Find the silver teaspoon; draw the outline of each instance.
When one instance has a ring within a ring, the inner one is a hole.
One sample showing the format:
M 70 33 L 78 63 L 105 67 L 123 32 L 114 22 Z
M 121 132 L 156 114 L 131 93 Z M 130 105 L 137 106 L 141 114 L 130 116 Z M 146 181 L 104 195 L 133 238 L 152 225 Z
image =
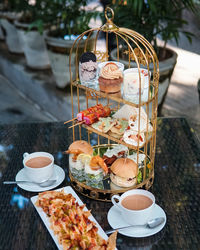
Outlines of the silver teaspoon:
M 20 181 L 4 181 L 3 184 L 19 184 L 32 183 L 36 184 L 42 187 L 47 187 L 52 185 L 58 180 L 52 179 L 54 180 L 48 180 L 38 183 L 39 182 L 29 181 L 22 181 L 24 180 Z
M 152 219 L 148 221 L 145 225 L 131 225 L 123 227 L 118 228 L 105 231 L 106 234 L 109 234 L 115 232 L 117 230 L 118 230 L 134 227 L 139 227 L 146 228 L 144 227 L 150 228 L 154 228 L 158 226 L 163 223 L 165 219 L 163 218 L 165 217 L 157 217 L 159 218 Z

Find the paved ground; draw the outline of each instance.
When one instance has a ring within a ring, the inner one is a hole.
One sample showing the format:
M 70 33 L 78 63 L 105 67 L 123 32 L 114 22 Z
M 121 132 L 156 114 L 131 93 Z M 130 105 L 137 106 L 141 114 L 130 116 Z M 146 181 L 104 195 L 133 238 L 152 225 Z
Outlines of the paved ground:
M 180 34 L 180 41 L 178 45 L 173 40 L 169 42 L 167 46 L 175 50 L 178 55 L 177 63 L 174 72 L 172 76 L 171 83 L 163 106 L 162 113 L 163 116 L 171 116 L 169 117 L 177 116 L 186 117 L 195 131 L 197 136 L 200 141 L 200 101 L 197 87 L 197 83 L 200 78 L 200 72 L 199 68 L 200 62 L 200 18 L 196 17 L 191 13 L 187 11 L 183 11 L 183 17 L 187 20 L 189 24 L 188 26 L 184 25 L 183 29 L 190 32 L 194 34 L 194 36 L 192 40 L 192 44 L 188 42 L 187 38 L 182 34 Z
M 190 124 L 194 129 L 199 139 L 200 139 L 200 107 L 199 96 L 197 87 L 197 83 L 200 78 L 200 73 L 199 69 L 200 61 L 200 55 L 181 49 L 172 46 L 168 46 L 175 50 L 178 54 L 178 58 L 177 62 L 171 81 L 162 111 L 162 115 L 171 117 L 175 116 L 186 117 Z
M 24 96 L 4 77 L 0 75 L 0 123 L 13 123 L 28 122 L 49 121 L 50 119 L 38 106 L 37 104 L 33 103 Z
M 197 82 L 200 77 L 199 64 L 200 66 L 200 48 L 199 44 L 200 32 L 199 33 L 200 22 L 193 21 L 193 16 L 189 15 L 188 20 L 190 23 L 190 29 L 197 37 L 193 40 L 193 44 L 189 45 L 185 38 L 182 38 L 179 49 L 176 47 L 173 41 L 170 42 L 169 47 L 173 47 L 178 54 L 178 59 L 177 63 L 168 92 L 163 108 L 162 113 L 163 116 L 185 116 L 195 130 L 198 137 L 200 138 L 200 110 L 198 93 L 197 88 Z M 12 123 L 39 121 L 47 121 L 54 120 L 48 114 L 35 103 L 25 96 L 4 77 L 0 76 L 0 123 L 7 123 L 14 122 Z M 66 92 L 66 89 L 62 92 L 55 89 L 55 95 L 59 94 L 59 98 L 63 98 L 66 95 L 65 101 L 70 105 L 70 99 Z

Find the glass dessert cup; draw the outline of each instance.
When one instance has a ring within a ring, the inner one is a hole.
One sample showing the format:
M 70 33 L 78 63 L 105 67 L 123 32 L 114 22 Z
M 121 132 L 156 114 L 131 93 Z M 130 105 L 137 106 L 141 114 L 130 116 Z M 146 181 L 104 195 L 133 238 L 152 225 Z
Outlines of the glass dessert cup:
M 121 87 L 123 80 L 124 79 L 104 79 L 100 77 L 98 81 L 99 81 L 99 87 L 100 91 L 104 92 L 105 93 L 109 93 L 113 94 L 116 93 L 120 93 L 121 91 Z

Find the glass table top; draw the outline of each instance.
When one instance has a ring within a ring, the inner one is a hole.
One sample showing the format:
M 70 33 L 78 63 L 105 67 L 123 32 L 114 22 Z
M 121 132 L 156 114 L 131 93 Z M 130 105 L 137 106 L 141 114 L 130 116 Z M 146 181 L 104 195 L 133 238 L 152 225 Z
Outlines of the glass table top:
M 198 140 L 195 137 L 187 122 L 184 118 L 164 118 L 158 119 L 157 136 L 155 167 L 155 178 L 154 183 L 150 190 L 155 195 L 157 204 L 163 208 L 167 216 L 167 223 L 163 230 L 152 236 L 138 239 L 125 236 L 118 234 L 117 241 L 117 248 L 122 250 L 127 249 L 199 249 L 200 235 L 200 148 Z M 65 180 L 57 188 L 70 185 L 70 181 L 68 175 L 68 156 L 62 153 L 68 148 L 72 141 L 70 131 L 61 121 L 57 123 L 34 123 L 6 125 L 0 125 L 0 176 L 1 180 L 0 185 L 0 211 L 1 215 L 0 220 L 0 249 L 57 249 L 49 233 L 34 208 L 30 200 L 31 197 L 37 194 L 26 191 L 14 185 L 3 185 L 3 181 L 8 180 L 14 180 L 17 173 L 23 167 L 22 162 L 22 156 L 24 152 L 46 151 L 52 154 L 55 158 L 55 163 L 64 169 L 66 176 Z M 107 214 L 112 205 L 111 203 L 92 200 L 83 196 L 78 193 L 79 197 L 86 204 L 87 208 L 92 210 L 92 213 L 104 230 L 110 229 L 107 219 Z

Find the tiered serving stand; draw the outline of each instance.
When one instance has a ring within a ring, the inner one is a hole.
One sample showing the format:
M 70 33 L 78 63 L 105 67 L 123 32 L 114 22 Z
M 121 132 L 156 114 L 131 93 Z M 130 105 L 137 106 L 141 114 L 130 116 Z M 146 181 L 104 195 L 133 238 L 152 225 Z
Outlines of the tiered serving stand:
M 142 169 L 142 174 L 143 178 L 141 183 L 137 183 L 135 186 L 128 188 L 113 187 L 109 177 L 104 180 L 104 187 L 100 189 L 89 186 L 74 178 L 69 171 L 72 186 L 79 192 L 88 197 L 98 200 L 107 201 L 111 200 L 112 195 L 123 193 L 129 189 L 140 188 L 148 189 L 152 186 L 154 178 L 154 166 L 156 139 L 157 109 L 158 90 L 159 78 L 159 66 L 157 56 L 151 44 L 140 34 L 130 29 L 117 27 L 113 22 L 114 17 L 114 13 L 112 9 L 107 6 L 105 13 L 106 22 L 103 26 L 85 31 L 76 39 L 71 49 L 69 63 L 70 70 L 71 88 L 72 119 L 76 117 L 77 113 L 84 109 L 84 108 L 80 106 L 80 100 L 84 94 L 87 108 L 99 103 L 110 106 L 113 111 L 119 110 L 122 105 L 126 104 L 139 109 L 139 124 L 140 122 L 141 110 L 142 106 L 145 109 L 147 117 L 147 122 L 149 119 L 153 128 L 150 134 L 148 131 L 149 127 L 148 121 L 146 125 L 145 142 L 142 146 L 139 146 L 139 141 L 137 146 L 127 144 L 123 141 L 104 133 L 102 133 L 90 126 L 82 124 L 78 126 L 78 133 L 76 133 L 77 127 L 73 126 L 72 125 L 73 141 L 82 139 L 82 127 L 87 130 L 87 139 L 89 143 L 93 145 L 94 144 L 90 142 L 95 134 L 97 144 L 94 146 L 99 152 L 101 148 L 109 148 L 117 144 L 121 144 L 126 145 L 129 149 L 130 153 L 133 149 L 137 154 L 137 164 L 139 159 L 139 153 L 145 154 L 144 166 Z M 97 62 L 109 61 L 110 57 L 109 52 L 109 38 L 111 35 L 115 38 L 117 50 L 117 56 L 119 63 L 120 61 L 121 51 L 125 46 L 126 50 L 122 55 L 127 59 L 130 68 L 131 61 L 135 61 L 135 67 L 138 68 L 139 80 L 140 87 L 139 90 L 139 102 L 136 104 L 123 98 L 123 93 L 116 95 L 109 94 L 99 91 L 98 84 L 93 89 L 81 84 L 79 77 L 79 57 L 84 52 L 91 51 L 97 56 Z M 147 101 L 143 102 L 141 96 L 141 74 L 139 69 L 144 68 L 148 70 L 148 75 L 152 75 L 148 79 L 148 96 Z M 106 43 L 106 51 L 99 51 L 97 48 L 97 44 L 101 33 L 105 33 Z M 76 71 L 72 73 L 72 68 L 75 63 Z M 84 41 L 84 48 L 78 46 Z M 91 40 L 93 43 L 93 47 L 91 50 Z M 75 121 L 72 121 L 73 125 L 77 125 Z M 138 134 L 140 135 L 140 123 Z M 77 106 L 77 110 L 73 108 Z

